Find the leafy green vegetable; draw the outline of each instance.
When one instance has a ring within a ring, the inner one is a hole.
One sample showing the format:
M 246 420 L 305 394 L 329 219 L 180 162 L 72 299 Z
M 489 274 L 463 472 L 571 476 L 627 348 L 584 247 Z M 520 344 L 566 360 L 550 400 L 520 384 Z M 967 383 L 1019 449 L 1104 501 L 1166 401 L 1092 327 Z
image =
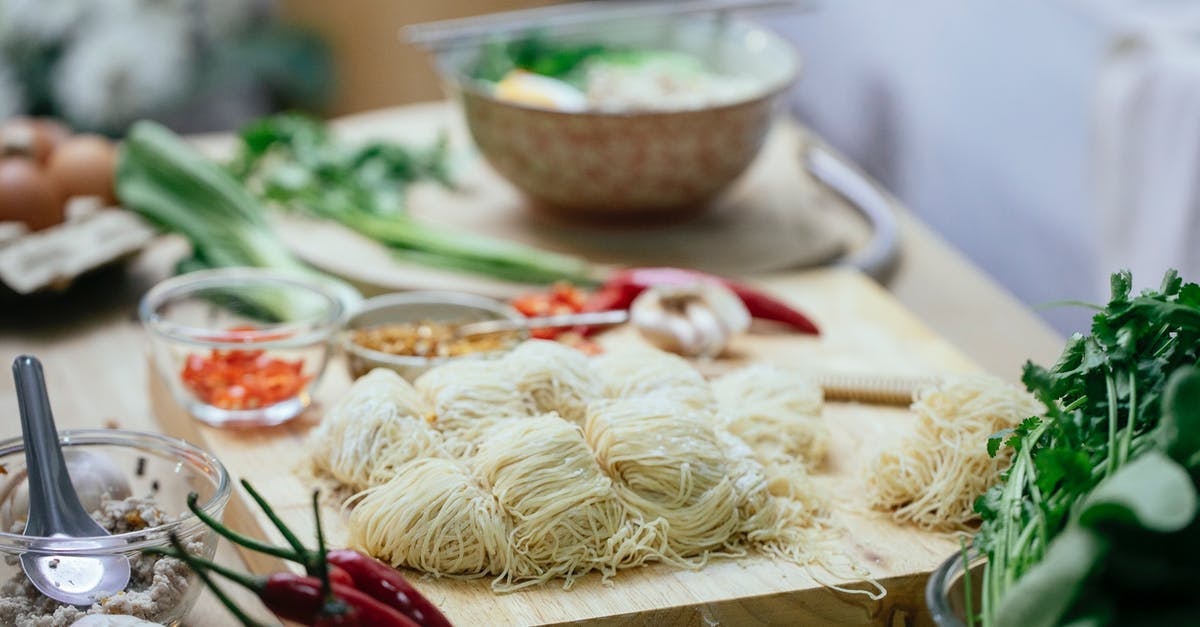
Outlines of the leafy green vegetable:
M 1168 573 L 1180 570 L 1181 546 L 1200 548 L 1195 500 L 1200 468 L 1200 311 L 1200 286 L 1184 283 L 1173 270 L 1167 273 L 1159 289 L 1133 295 L 1129 272 L 1113 274 L 1111 301 L 1094 316 L 1091 335 L 1073 335 L 1056 364 L 1048 369 L 1027 363 L 1022 377 L 1027 389 L 1047 405 L 1046 415 L 988 439 L 985 446 L 993 456 L 1005 445 L 1016 452 L 1003 480 L 975 502 L 983 522 L 973 545 L 988 556 L 983 576 L 982 624 L 1109 624 L 1118 617 L 1158 616 L 1145 611 L 1145 598 L 1129 594 L 1125 573 L 1133 562 L 1159 560 Z M 1172 586 L 1163 583 L 1156 590 L 1165 594 Z
M 534 249 L 518 244 L 423 222 L 405 213 L 405 194 L 411 184 L 425 180 L 450 185 L 446 169 L 446 144 L 443 140 L 424 151 L 379 141 L 351 147 L 333 140 L 323 122 L 293 113 L 261 119 L 241 131 L 243 149 L 230 168 L 258 198 L 281 208 L 333 220 L 393 248 L 399 257 L 418 263 L 488 275 L 507 280 L 536 283 L 548 283 L 563 280 L 589 284 L 588 265 L 581 259 Z
M 180 272 L 219 267 L 255 266 L 295 273 L 322 281 L 340 296 L 351 293 L 352 288 L 305 265 L 289 252 L 268 225 L 262 208 L 240 183 L 169 130 L 153 122 L 143 121 L 134 125 L 120 148 L 116 176 L 116 190 L 122 204 L 165 230 L 180 233 L 191 242 L 193 256 L 179 263 Z M 260 290 L 252 295 L 244 290 L 220 300 L 224 306 L 234 307 L 251 316 L 271 320 L 300 319 L 309 317 L 317 303 L 297 296 L 294 292 Z
M 497 82 L 513 69 L 521 69 L 563 80 L 581 87 L 582 77 L 578 71 L 587 60 L 615 51 L 608 47 L 595 44 L 578 44 L 551 40 L 542 33 L 534 33 L 527 36 L 505 41 L 491 41 L 483 46 L 479 60 L 470 75 L 475 79 L 493 82 Z

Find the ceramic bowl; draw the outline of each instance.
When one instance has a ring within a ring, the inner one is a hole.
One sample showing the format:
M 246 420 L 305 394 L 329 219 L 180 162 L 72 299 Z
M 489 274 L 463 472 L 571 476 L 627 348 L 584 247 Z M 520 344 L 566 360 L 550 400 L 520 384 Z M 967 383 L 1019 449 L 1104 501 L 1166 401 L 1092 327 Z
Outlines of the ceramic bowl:
M 753 79 L 759 87 L 746 97 L 723 104 L 682 110 L 631 112 L 566 112 L 495 99 L 489 86 L 467 76 L 483 49 L 453 48 L 438 55 L 439 68 L 460 99 L 470 133 L 487 161 L 505 178 L 536 201 L 537 206 L 571 217 L 635 219 L 677 216 L 699 211 L 737 179 L 759 153 L 776 113 L 778 97 L 797 79 L 800 61 L 793 47 L 773 32 L 736 18 L 693 17 L 649 19 L 635 24 L 610 24 L 555 37 L 606 44 L 682 51 L 697 55 L 719 72 Z

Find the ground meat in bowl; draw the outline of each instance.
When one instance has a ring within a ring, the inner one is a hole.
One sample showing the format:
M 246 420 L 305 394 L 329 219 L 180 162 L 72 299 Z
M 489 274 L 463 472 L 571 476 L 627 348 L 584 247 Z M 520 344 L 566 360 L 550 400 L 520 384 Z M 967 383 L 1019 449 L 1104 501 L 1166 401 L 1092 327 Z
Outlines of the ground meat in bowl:
M 18 569 L 9 579 L 0 584 L 0 625 L 20 627 L 68 627 L 83 616 L 91 614 L 118 614 L 153 620 L 169 613 L 186 599 L 189 592 L 188 567 L 180 561 L 172 558 L 138 554 L 130 557 L 131 575 L 128 587 L 122 592 L 99 600 L 88 608 L 64 605 L 40 593 L 21 571 L 17 557 L 5 557 L 6 561 Z M 105 499 L 91 516 L 113 534 L 135 531 L 172 522 L 173 518 L 162 512 L 150 497 L 131 497 L 120 500 Z M 187 544 L 188 550 L 195 553 L 203 552 L 203 542 L 194 541 Z M 19 522 L 9 532 L 21 534 L 25 523 Z

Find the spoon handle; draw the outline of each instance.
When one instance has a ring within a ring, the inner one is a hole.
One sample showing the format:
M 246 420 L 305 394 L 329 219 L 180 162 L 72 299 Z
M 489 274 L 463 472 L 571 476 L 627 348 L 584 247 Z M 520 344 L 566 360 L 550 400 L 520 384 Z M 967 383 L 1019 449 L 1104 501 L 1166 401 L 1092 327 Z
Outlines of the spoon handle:
M 23 355 L 14 360 L 13 369 L 19 406 L 26 461 L 30 508 L 25 535 L 45 535 L 58 532 L 71 533 L 76 525 L 70 521 L 84 519 L 90 521 L 90 516 L 83 508 L 73 487 L 60 446 L 47 392 L 42 365 L 36 357 Z

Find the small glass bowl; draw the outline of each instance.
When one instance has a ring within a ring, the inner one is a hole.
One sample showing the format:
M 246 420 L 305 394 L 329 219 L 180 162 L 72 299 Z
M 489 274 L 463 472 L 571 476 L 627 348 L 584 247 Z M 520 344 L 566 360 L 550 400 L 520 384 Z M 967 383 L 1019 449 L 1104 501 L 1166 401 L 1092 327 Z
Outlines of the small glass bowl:
M 307 277 L 265 269 L 231 268 L 193 272 L 163 281 L 148 292 L 140 302 L 139 315 L 150 336 L 155 365 L 174 396 L 193 416 L 210 425 L 244 427 L 277 425 L 299 415 L 311 402 L 311 392 L 323 373 L 332 350 L 330 338 L 344 319 L 345 305 L 331 287 Z
M 926 586 L 926 602 L 936 624 L 940 627 L 967 627 L 966 590 L 964 572 L 964 557 L 961 552 L 956 552 L 941 564 L 931 575 Z M 970 577 L 973 612 L 978 613 L 980 608 L 983 567 L 987 556 L 969 548 L 965 562 L 970 565 Z
M 426 321 L 462 323 L 506 319 L 520 321 L 525 317 L 507 304 L 490 298 L 455 292 L 416 291 L 411 292 L 387 294 L 367 299 L 345 324 L 340 343 L 347 357 L 347 366 L 353 378 L 358 378 L 378 367 L 389 368 L 411 382 L 431 368 L 454 360 L 498 358 L 508 351 L 473 353 L 457 357 L 431 358 L 391 354 L 366 348 L 353 341 L 353 331 L 393 323 L 412 323 Z M 529 338 L 528 330 L 517 330 L 517 341 L 512 345 Z
M 225 468 L 214 456 L 184 441 L 155 434 L 121 430 L 67 430 L 59 434 L 74 486 L 89 512 L 95 509 L 101 495 L 151 497 L 156 507 L 175 520 L 163 525 L 97 538 L 78 539 L 87 549 L 64 547 L 59 539 L 23 535 L 26 477 L 24 447 L 20 437 L 0 441 L 0 465 L 7 473 L 0 476 L 0 575 L 0 587 L 14 581 L 21 592 L 41 601 L 41 610 L 53 613 L 61 605 L 32 591 L 32 584 L 27 583 L 18 558 L 24 553 L 48 553 L 46 546 L 54 546 L 53 556 L 95 556 L 121 554 L 130 559 L 133 573 L 129 592 L 144 597 L 154 596 L 154 608 L 137 611 L 144 619 L 168 625 L 178 625 L 193 606 L 203 586 L 183 565 L 172 560 L 166 574 L 185 578 L 185 585 L 152 583 L 149 573 L 168 564 L 154 565 L 156 559 L 142 554 L 143 549 L 170 547 L 169 534 L 175 532 L 192 553 L 211 560 L 219 537 L 186 508 L 187 494 L 197 492 L 200 509 L 219 521 L 231 494 L 231 484 Z M 106 601 L 109 612 L 122 613 L 123 602 L 135 603 L 134 598 L 127 594 Z M 0 616 L 0 623 L 9 624 L 16 617 Z M 158 585 L 154 592 L 144 592 L 144 587 Z

